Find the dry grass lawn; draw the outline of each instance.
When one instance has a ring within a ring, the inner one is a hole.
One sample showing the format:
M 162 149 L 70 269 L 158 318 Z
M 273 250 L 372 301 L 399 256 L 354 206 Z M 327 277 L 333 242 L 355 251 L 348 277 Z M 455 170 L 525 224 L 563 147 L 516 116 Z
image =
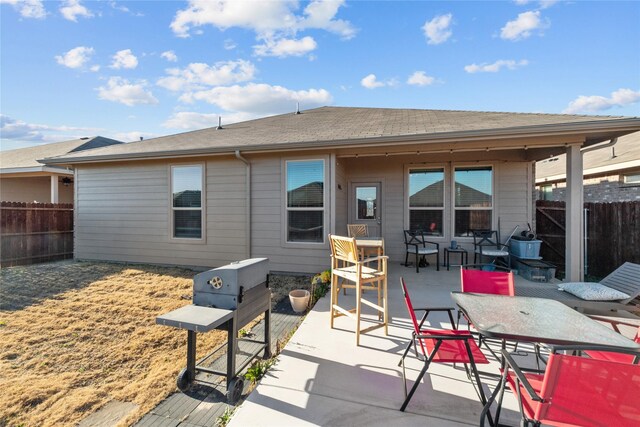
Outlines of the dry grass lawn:
M 184 269 L 83 262 L 68 262 L 23 267 L 3 268 L 0 274 L 0 425 L 49 426 L 74 425 L 112 400 L 135 402 L 140 408 L 121 424 L 131 424 L 176 389 L 174 379 L 186 362 L 186 332 L 155 325 L 155 316 L 190 303 L 194 271 Z M 201 336 L 198 349 L 205 351 L 226 340 L 224 332 L 215 331 Z

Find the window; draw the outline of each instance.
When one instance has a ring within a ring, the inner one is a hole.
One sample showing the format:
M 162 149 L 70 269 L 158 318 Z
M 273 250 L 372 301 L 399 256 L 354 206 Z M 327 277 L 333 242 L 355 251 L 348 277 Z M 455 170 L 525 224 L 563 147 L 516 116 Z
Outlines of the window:
M 305 160 L 303 161 L 286 161 L 286 242 L 324 243 L 324 160 Z
M 553 188 L 551 184 L 547 185 L 542 185 L 540 188 L 540 199 L 543 200 L 552 200 L 553 198 Z
M 198 239 L 202 239 L 203 235 L 202 230 L 202 211 L 203 165 L 186 165 L 184 166 L 171 166 L 172 219 L 172 237 L 177 238 Z
M 625 184 L 634 185 L 640 185 L 640 173 L 633 173 L 635 174 L 630 174 L 624 175 L 624 182 Z
M 493 192 L 492 175 L 492 167 L 456 167 L 454 174 L 454 236 L 458 237 L 471 236 L 471 230 L 478 229 L 492 229 Z
M 360 187 L 356 187 L 356 220 L 375 220 L 377 216 L 378 203 L 377 198 L 377 187 L 358 186 Z
M 444 192 L 444 169 L 440 168 L 434 169 L 409 169 L 409 227 L 413 230 L 418 229 L 422 230 L 427 234 L 435 236 L 443 236 Z

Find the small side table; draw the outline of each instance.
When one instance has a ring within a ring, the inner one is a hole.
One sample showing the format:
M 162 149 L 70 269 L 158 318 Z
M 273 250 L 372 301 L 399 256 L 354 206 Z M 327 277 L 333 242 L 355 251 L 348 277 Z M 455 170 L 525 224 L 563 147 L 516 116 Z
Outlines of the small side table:
M 445 246 L 444 252 L 447 271 L 449 271 L 450 267 L 450 253 L 460 253 L 460 263 L 463 265 L 468 263 L 468 254 L 467 250 L 461 247 L 454 248 L 446 247 Z

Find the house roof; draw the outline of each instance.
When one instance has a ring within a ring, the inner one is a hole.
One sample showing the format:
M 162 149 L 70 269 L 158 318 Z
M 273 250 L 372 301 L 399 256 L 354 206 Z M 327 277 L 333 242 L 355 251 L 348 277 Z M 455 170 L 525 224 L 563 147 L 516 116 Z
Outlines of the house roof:
M 614 171 L 635 168 L 640 168 L 640 132 L 636 132 L 631 134 L 619 137 L 616 143 L 613 147 L 599 149 L 583 153 L 583 170 L 585 176 L 599 174 Z M 562 181 L 566 179 L 566 155 L 562 154 L 536 163 L 536 183 L 556 181 Z
M 567 132 L 577 129 L 583 131 L 591 129 L 613 129 L 618 125 L 632 126 L 631 130 L 625 129 L 622 134 L 640 129 L 640 119 L 624 117 L 458 111 L 373 108 L 322 107 L 297 114 L 291 113 L 227 125 L 223 125 L 223 129 L 210 128 L 93 150 L 85 153 L 73 153 L 54 159 L 45 159 L 48 164 L 63 164 L 124 159 L 135 159 L 221 153 L 260 151 L 366 145 L 419 140 L 425 142 L 448 138 L 457 138 L 461 139 L 480 136 L 511 135 L 529 136 L 536 133 Z
M 78 139 L 18 149 L 3 151 L 0 152 L 0 173 L 14 173 L 44 171 L 45 165 L 39 162 L 39 159 L 69 154 L 91 149 L 121 144 L 121 141 L 106 138 L 99 136 L 94 137 Z

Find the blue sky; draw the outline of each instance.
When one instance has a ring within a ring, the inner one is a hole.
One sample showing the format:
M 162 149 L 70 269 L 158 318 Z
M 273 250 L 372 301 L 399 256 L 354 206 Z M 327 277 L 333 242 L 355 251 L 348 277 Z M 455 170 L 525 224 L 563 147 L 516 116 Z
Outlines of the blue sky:
M 455 2 L 275 1 L 268 2 L 232 1 L 80 1 L 0 0 L 1 48 L 0 90 L 1 146 L 3 150 L 96 135 L 129 141 L 214 126 L 220 114 L 224 123 L 293 111 L 297 101 L 303 110 L 325 105 L 640 116 L 640 2 L 552 1 Z

